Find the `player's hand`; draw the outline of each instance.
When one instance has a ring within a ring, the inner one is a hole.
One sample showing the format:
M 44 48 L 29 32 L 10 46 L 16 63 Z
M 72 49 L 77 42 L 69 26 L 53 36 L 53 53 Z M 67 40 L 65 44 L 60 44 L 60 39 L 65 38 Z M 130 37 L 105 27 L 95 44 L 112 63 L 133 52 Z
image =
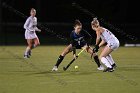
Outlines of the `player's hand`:
M 36 30 L 39 32 L 41 32 L 41 30 L 39 29 Z
M 77 60 L 78 55 L 77 57 L 76 54 L 73 55 L 75 60 L 76 58 Z
M 95 46 L 93 49 L 94 52 L 98 52 L 99 51 L 99 47 L 100 46 L 96 45 Z

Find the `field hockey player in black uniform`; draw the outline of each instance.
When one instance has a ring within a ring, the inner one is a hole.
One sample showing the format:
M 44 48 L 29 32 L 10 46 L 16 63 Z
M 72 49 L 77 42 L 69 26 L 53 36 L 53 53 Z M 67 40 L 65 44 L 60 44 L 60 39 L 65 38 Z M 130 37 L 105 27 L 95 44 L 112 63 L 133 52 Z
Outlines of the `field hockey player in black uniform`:
M 68 53 L 73 51 L 73 55 L 75 59 L 77 58 L 76 55 L 76 49 L 85 49 L 88 53 L 93 54 L 94 59 L 98 67 L 97 69 L 99 70 L 103 70 L 104 69 L 101 65 L 97 55 L 96 53 L 93 53 L 93 50 L 89 45 L 92 39 L 92 37 L 87 31 L 83 30 L 82 29 L 82 24 L 79 20 L 75 20 L 74 26 L 74 30 L 71 32 L 70 36 L 71 40 L 70 43 L 63 51 L 60 55 L 55 65 L 52 70 L 53 71 L 57 71 L 60 64 L 63 60 L 64 58 Z

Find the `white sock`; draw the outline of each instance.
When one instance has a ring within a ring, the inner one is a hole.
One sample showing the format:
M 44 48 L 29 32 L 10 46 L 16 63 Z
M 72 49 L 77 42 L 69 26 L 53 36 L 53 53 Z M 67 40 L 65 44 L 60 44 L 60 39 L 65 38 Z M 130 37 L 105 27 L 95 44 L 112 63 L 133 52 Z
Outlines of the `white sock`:
M 27 47 L 25 51 L 25 55 L 28 55 L 29 50 L 30 52 L 30 47 Z
M 107 57 L 106 55 L 107 60 L 111 63 L 109 64 L 113 65 L 115 63 L 110 53 Z
M 112 68 L 112 67 L 109 62 L 104 56 L 103 58 L 102 56 L 101 61 L 106 67 L 111 68 Z

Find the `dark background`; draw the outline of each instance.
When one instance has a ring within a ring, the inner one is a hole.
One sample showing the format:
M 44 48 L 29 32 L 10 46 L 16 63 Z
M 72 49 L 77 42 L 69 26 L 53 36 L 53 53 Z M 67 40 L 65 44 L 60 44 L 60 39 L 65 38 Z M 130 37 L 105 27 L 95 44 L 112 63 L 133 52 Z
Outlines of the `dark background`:
M 8 4 L 6 5 L 11 6 L 20 12 L 28 16 L 29 16 L 29 12 L 32 7 L 36 9 L 37 10 L 37 14 L 38 22 L 44 25 L 53 31 L 49 32 L 43 29 L 41 33 L 38 33 L 38 35 L 42 44 L 54 44 L 52 45 L 59 44 L 66 44 L 69 42 L 65 40 L 58 37 L 65 37 L 69 39 L 69 35 L 70 33 L 73 29 L 73 23 L 75 19 L 80 19 L 83 24 L 83 28 L 87 30 L 92 36 L 95 37 L 95 32 L 91 30 L 90 23 L 92 19 L 92 17 L 88 15 L 85 14 L 72 6 L 72 3 L 75 2 L 77 3 L 84 8 L 85 8 L 100 18 L 101 18 L 115 26 L 115 27 L 120 29 L 127 34 L 119 33 L 116 31 L 103 23 L 100 23 L 104 26 L 113 32 L 118 38 L 121 42 L 122 45 L 126 43 L 140 43 L 140 33 L 139 29 L 140 25 L 139 22 L 140 20 L 139 15 L 140 17 L 139 10 L 139 3 L 138 1 L 132 2 L 134 1 L 124 0 L 1 0 L 0 3 L 0 45 L 24 45 L 26 42 L 24 38 L 24 32 L 23 25 L 26 19 L 21 16 L 16 14 L 15 12 L 4 7 L 4 4 Z M 133 40 L 126 37 L 128 34 L 136 37 L 137 39 L 138 40 Z M 95 38 L 94 38 L 93 39 L 93 45 L 95 42 Z

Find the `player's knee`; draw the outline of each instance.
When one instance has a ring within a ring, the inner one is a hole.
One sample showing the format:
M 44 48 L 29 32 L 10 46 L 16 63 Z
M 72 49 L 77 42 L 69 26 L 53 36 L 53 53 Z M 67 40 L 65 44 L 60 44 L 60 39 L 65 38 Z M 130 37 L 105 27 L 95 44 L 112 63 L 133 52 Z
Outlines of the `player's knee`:
M 62 56 L 66 56 L 69 52 L 72 52 L 70 50 L 66 50 L 61 53 Z
M 37 45 L 40 45 L 40 42 L 38 42 Z
M 37 42 L 36 41 L 35 46 L 39 46 L 40 44 L 40 42 Z
M 106 58 L 102 56 L 100 59 L 101 63 L 102 61 L 103 63 Z
M 99 56 L 100 61 L 102 58 L 102 56 Z
M 32 44 L 28 44 L 28 47 L 31 48 L 32 48 Z
M 61 53 L 61 56 L 66 56 L 67 53 L 63 53 L 65 52 Z
M 63 51 L 61 54 L 61 56 L 65 56 L 68 52 L 67 51 Z
M 87 46 L 84 47 L 86 52 L 90 53 L 90 48 Z
M 89 48 L 86 48 L 86 52 L 90 53 L 90 52 Z
M 106 57 L 101 55 L 100 54 L 99 59 L 101 60 Z

